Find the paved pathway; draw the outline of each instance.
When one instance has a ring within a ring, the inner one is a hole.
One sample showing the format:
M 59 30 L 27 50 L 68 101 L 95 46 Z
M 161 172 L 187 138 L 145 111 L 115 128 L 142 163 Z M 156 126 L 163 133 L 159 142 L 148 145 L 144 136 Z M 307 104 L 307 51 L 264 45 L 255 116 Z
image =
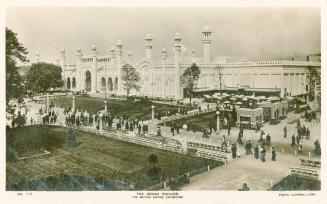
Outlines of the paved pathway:
M 257 160 L 251 156 L 244 156 L 232 161 L 229 165 L 224 165 L 204 173 L 195 176 L 190 178 L 191 183 L 186 185 L 180 190 L 237 190 L 241 188 L 243 183 L 246 182 L 251 190 L 266 190 L 271 188 L 271 184 L 273 185 L 277 183 L 290 173 L 289 167 L 296 167 L 300 165 L 299 158 L 289 155 L 277 155 L 277 161 L 271 161 L 271 152 L 267 152 L 266 162 L 261 162 L 261 160 Z

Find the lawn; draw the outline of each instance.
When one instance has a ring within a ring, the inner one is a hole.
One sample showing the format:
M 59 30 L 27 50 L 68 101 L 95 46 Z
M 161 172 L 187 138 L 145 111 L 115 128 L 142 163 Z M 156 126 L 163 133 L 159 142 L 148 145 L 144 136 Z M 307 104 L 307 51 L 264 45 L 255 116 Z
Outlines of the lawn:
M 168 178 L 210 165 L 219 165 L 216 163 L 203 159 L 178 154 L 170 152 L 134 144 L 108 138 L 85 132 L 76 131 L 76 142 L 78 146 L 71 148 L 66 148 L 65 143 L 68 129 L 60 127 L 39 126 L 11 129 L 7 131 L 7 151 L 14 152 L 20 157 L 23 155 L 29 155 L 33 152 L 40 152 L 44 149 L 52 153 L 23 160 L 10 160 L 7 156 L 6 169 L 6 190 L 117 190 L 121 190 L 122 183 L 135 186 L 135 190 L 146 189 L 150 186 L 159 182 L 148 174 L 153 165 L 148 162 L 148 158 L 150 154 L 155 154 L 159 157 L 156 166 L 160 170 L 162 178 Z
M 293 175 L 289 175 L 276 184 L 275 184 L 271 190 L 276 191 L 298 191 L 313 190 L 317 191 L 321 190 L 321 181 L 311 179 L 297 176 Z
M 179 119 L 174 121 L 174 122 L 177 126 L 181 127 L 185 124 L 190 124 L 190 130 L 197 131 L 201 131 L 205 128 L 214 127 L 212 128 L 216 129 L 216 113 L 212 112 L 212 113 L 198 115 L 190 117 Z M 172 124 L 167 123 L 166 126 L 170 126 Z M 163 125 L 162 123 L 161 125 Z
M 155 114 L 160 112 L 176 110 L 177 108 L 171 105 L 153 103 L 150 101 L 146 102 L 140 101 L 136 101 L 113 99 L 107 99 L 107 107 L 111 114 L 116 115 L 123 115 L 133 119 L 137 118 L 146 120 L 151 118 L 151 106 L 154 105 L 155 107 Z M 104 109 L 104 99 L 102 98 L 91 97 L 81 96 L 77 96 L 75 100 L 76 108 L 80 110 L 86 110 L 89 112 L 94 113 Z M 62 96 L 55 98 L 51 100 L 55 105 L 66 106 L 72 106 L 72 97 Z

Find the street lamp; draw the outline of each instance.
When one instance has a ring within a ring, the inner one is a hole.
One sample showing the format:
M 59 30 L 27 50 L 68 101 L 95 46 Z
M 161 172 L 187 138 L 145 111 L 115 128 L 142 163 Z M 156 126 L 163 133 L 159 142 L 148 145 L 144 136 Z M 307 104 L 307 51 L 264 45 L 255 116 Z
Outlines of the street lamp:
M 217 116 L 217 133 L 219 133 L 220 129 L 220 121 L 219 117 L 220 113 L 219 111 L 216 112 Z

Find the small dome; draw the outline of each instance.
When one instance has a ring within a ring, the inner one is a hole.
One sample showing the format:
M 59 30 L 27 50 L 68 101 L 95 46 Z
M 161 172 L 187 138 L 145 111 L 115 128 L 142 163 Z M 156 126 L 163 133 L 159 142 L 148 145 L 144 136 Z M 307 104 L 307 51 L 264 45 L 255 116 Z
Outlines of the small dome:
M 175 35 L 174 39 L 179 39 L 180 41 L 181 37 L 181 36 L 179 32 L 176 32 Z
M 81 48 L 79 47 L 77 47 L 76 51 L 80 53 L 81 52 Z
M 192 49 L 191 52 L 194 53 L 195 53 L 195 49 Z
M 145 39 L 148 40 L 152 40 L 153 39 L 151 35 L 152 34 L 147 34 Z
M 162 48 L 162 53 L 166 53 L 168 51 L 164 48 Z
M 205 25 L 204 28 L 204 32 L 212 32 L 210 30 L 210 26 L 209 25 Z
M 114 47 L 112 45 L 110 48 L 110 51 L 114 51 Z
M 122 46 L 122 44 L 121 40 L 118 40 L 116 45 L 118 46 Z
M 61 48 L 61 52 L 63 52 L 64 54 L 65 50 L 64 48 L 63 48 Z
M 94 45 L 92 45 L 92 50 L 96 50 L 96 46 Z

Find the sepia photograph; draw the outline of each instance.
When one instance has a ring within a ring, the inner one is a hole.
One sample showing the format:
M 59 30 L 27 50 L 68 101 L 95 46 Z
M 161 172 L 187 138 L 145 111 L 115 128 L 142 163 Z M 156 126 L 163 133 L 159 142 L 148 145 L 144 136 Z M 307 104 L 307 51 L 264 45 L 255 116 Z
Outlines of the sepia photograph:
M 321 190 L 321 145 L 321 104 L 321 9 L 313 7 L 95 7 L 11 7 L 6 9 L 5 33 L 6 93 L 5 190 L 9 192 L 38 191 L 102 191 L 173 192 L 196 191 L 299 191 L 312 192 Z

